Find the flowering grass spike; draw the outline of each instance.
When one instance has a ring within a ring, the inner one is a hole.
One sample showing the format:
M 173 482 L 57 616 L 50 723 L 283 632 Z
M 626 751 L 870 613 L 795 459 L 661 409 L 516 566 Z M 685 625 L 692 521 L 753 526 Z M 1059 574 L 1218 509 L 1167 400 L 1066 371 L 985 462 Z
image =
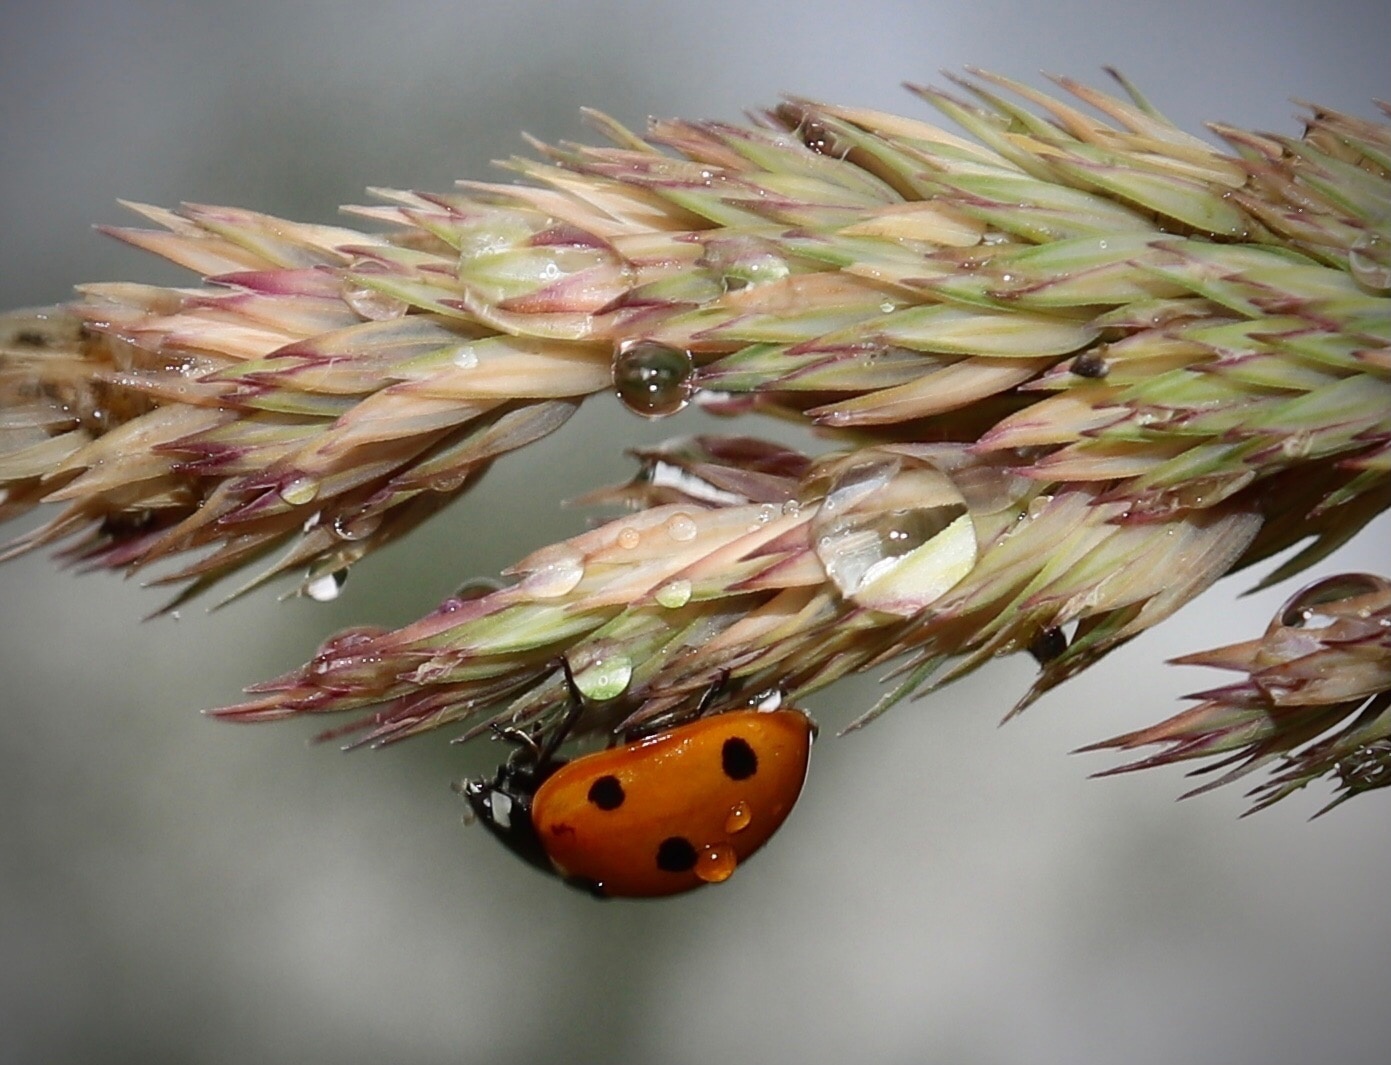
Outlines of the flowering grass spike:
M 745 436 L 688 437 L 642 453 L 637 479 L 588 498 L 627 507 L 625 515 L 519 561 L 512 584 L 476 597 L 454 597 L 403 630 L 353 629 L 330 638 L 308 664 L 217 712 L 234 721 L 360 711 L 331 734 L 379 744 L 449 724 L 464 731 L 554 722 L 568 701 L 562 655 L 587 703 L 577 735 L 684 720 L 716 684 L 729 706 L 774 687 L 795 700 L 849 672 L 893 664 L 896 683 L 863 720 L 1006 653 L 1032 651 L 1042 671 L 1017 708 L 1163 619 L 1226 573 L 1303 544 L 1266 579 L 1282 580 L 1339 547 L 1391 502 L 1391 127 L 1314 106 L 1301 139 L 1214 125 L 1228 152 L 1177 129 L 1122 80 L 1126 100 L 1059 78 L 1075 103 L 978 71 L 958 95 L 915 89 L 971 139 L 916 119 L 793 99 L 745 124 L 656 120 L 643 137 L 592 114 L 609 145 L 536 145 L 542 160 L 510 160 L 516 184 L 464 183 L 448 194 L 374 189 L 379 205 L 348 210 L 387 234 L 298 224 L 226 207 L 135 208 L 162 229 L 110 231 L 204 276 L 195 288 L 91 284 L 74 306 L 10 320 L 0 357 L 0 520 L 51 502 L 59 511 L 10 550 L 57 544 L 80 564 L 156 573 L 184 599 L 255 563 L 261 570 L 235 592 L 295 572 L 307 594 L 331 595 L 346 569 L 464 493 L 498 457 L 559 429 L 586 396 L 613 390 L 636 415 L 667 416 L 693 401 L 726 414 L 767 414 L 816 426 L 830 449 L 807 455 Z M 1168 745 L 1142 765 L 1215 754 L 1238 759 L 1237 773 L 1281 758 L 1259 804 L 1327 775 L 1348 795 L 1388 782 L 1385 724 L 1391 637 L 1378 577 L 1347 577 L 1327 627 L 1281 620 L 1263 640 L 1192 657 L 1249 675 L 1169 723 L 1110 743 Z

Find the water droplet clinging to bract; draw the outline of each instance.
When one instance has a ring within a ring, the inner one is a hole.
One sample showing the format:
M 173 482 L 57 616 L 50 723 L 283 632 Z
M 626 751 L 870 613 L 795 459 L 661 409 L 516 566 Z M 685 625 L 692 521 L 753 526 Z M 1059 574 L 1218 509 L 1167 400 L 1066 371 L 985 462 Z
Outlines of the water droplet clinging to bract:
M 617 396 L 628 409 L 644 417 L 655 418 L 673 414 L 684 408 L 691 399 L 693 364 L 690 352 L 651 340 L 637 340 L 620 343 L 613 362 L 613 380 Z
M 1360 236 L 1349 251 L 1348 264 L 1353 277 L 1362 285 L 1375 292 L 1386 292 L 1391 289 L 1391 237 L 1377 229 L 1370 229 Z
M 907 616 L 930 604 L 962 579 L 974 565 L 977 553 L 973 523 L 962 495 L 946 475 L 932 467 L 901 456 L 887 454 L 845 462 L 837 471 L 812 523 L 813 547 L 826 573 L 844 597 L 864 607 Z
M 556 598 L 569 594 L 584 577 L 584 560 L 576 553 L 566 553 L 552 558 L 527 574 L 521 585 L 523 591 L 536 598 Z
M 303 594 L 317 602 L 329 602 L 335 600 L 339 595 L 347 577 L 347 570 L 343 569 L 313 577 L 307 580 L 302 587 Z

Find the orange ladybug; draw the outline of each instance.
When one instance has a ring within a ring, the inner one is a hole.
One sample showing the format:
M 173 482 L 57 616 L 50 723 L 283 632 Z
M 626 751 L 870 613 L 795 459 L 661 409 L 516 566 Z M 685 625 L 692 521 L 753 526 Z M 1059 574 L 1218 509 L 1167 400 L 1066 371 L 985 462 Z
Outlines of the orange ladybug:
M 553 756 L 574 715 L 542 746 L 523 736 L 517 752 L 492 779 L 472 779 L 457 786 L 480 821 L 509 848 L 534 865 L 600 897 L 661 897 L 725 880 L 779 828 L 798 798 L 806 775 L 815 725 L 798 709 L 744 709 L 709 716 L 568 762 Z

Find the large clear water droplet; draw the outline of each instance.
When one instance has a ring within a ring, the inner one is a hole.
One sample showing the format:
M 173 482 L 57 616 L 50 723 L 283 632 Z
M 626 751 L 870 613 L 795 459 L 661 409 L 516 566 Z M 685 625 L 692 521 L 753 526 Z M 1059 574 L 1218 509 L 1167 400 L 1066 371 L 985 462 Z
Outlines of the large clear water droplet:
M 584 562 L 579 554 L 569 551 L 551 557 L 536 569 L 528 573 L 521 583 L 521 589 L 531 596 L 537 598 L 556 598 L 568 594 L 579 584 L 584 575 Z
M 675 579 L 664 584 L 656 590 L 654 597 L 660 605 L 669 609 L 676 609 L 684 606 L 689 602 L 692 592 L 692 586 L 690 581 L 685 579 Z
M 296 506 L 308 504 L 317 496 L 320 488 L 319 482 L 311 477 L 301 476 L 291 480 L 280 487 L 279 494 L 286 503 Z
M 1357 281 L 1372 291 L 1385 292 L 1391 289 L 1391 237 L 1385 230 L 1391 229 L 1391 224 L 1384 223 L 1377 228 L 1364 232 L 1353 245 L 1349 253 L 1349 269 Z
M 632 660 L 626 655 L 616 654 L 603 658 L 574 675 L 575 686 L 586 700 L 597 702 L 609 701 L 623 694 L 631 683 L 633 672 Z
M 344 278 L 341 290 L 342 299 L 356 313 L 366 320 L 383 321 L 402 317 L 409 310 L 409 304 L 404 300 L 388 293 L 373 285 L 367 275 L 385 273 L 381 264 L 368 260 L 354 263 L 354 273 Z
M 812 523 L 814 549 L 826 572 L 843 596 L 865 607 L 905 616 L 918 612 L 959 582 L 975 564 L 977 550 L 973 524 L 963 498 L 949 478 L 934 468 L 900 456 L 884 455 L 846 461 L 836 473 Z
M 613 363 L 613 380 L 617 396 L 628 409 L 644 417 L 655 418 L 671 415 L 683 409 L 689 403 L 692 393 L 693 361 L 688 351 L 650 340 L 626 341 L 618 347 Z

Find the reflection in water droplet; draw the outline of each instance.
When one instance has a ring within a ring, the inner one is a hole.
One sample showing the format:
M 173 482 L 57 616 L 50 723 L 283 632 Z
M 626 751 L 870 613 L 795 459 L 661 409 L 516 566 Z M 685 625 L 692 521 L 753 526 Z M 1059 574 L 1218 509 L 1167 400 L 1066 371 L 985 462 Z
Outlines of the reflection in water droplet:
M 626 526 L 618 532 L 617 542 L 620 547 L 626 550 L 632 550 L 639 546 L 641 539 L 641 535 L 638 530 L 630 526 Z
M 526 593 L 536 598 L 553 598 L 566 595 L 578 585 L 584 576 L 584 560 L 577 554 L 569 553 L 558 556 L 527 575 L 520 586 Z
M 477 353 L 470 347 L 461 345 L 452 360 L 453 365 L 458 369 L 473 369 L 479 365 L 479 359 Z
M 633 671 L 632 659 L 625 655 L 612 655 L 589 666 L 574 675 L 575 686 L 586 700 L 601 702 L 612 700 L 626 691 L 632 679 Z
M 1354 244 L 1349 253 L 1349 268 L 1355 279 L 1361 284 L 1374 291 L 1381 292 L 1391 290 L 1391 238 L 1376 229 L 1372 229 L 1363 233 Z
M 317 480 L 307 477 L 298 477 L 283 485 L 279 490 L 279 494 L 284 501 L 294 506 L 304 505 L 310 502 L 317 496 L 320 486 Z
M 689 542 L 696 537 L 698 530 L 697 524 L 691 516 L 684 512 L 679 512 L 667 519 L 665 526 L 669 536 L 677 542 Z
M 1314 582 L 1294 594 L 1283 606 L 1271 628 L 1324 629 L 1341 617 L 1346 617 L 1356 611 L 1346 608 L 1333 612 L 1320 609 L 1330 604 L 1343 604 L 1351 600 L 1384 592 L 1389 584 L 1384 579 L 1371 574 L 1352 573 L 1338 575 Z
M 705 847 L 698 857 L 694 870 L 697 877 L 706 883 L 718 883 L 727 880 L 733 873 L 737 865 L 737 857 L 732 847 L 726 843 L 715 843 Z
M 366 320 L 383 321 L 403 317 L 410 306 L 406 301 L 378 290 L 357 277 L 344 280 L 342 291 L 342 298 L 352 310 Z
M 669 609 L 675 609 L 686 605 L 691 598 L 692 586 L 690 580 L 676 579 L 661 586 L 655 593 L 655 599 L 660 605 Z
M 691 398 L 693 366 L 690 352 L 651 340 L 626 341 L 619 346 L 613 362 L 613 380 L 617 396 L 628 409 L 644 417 L 655 418 L 674 414 L 686 406 Z
M 976 556 L 974 529 L 964 501 L 950 480 L 938 470 L 895 455 L 856 460 L 839 471 L 813 520 L 814 549 L 829 577 L 844 596 L 864 606 L 906 616 L 924 607 L 957 583 L 973 567 Z
M 346 581 L 348 571 L 344 569 L 314 577 L 306 581 L 302 587 L 303 594 L 317 602 L 328 602 L 336 599 Z
M 747 802 L 739 801 L 728 813 L 724 827 L 726 832 L 733 834 L 742 831 L 748 827 L 752 819 L 752 812 Z
M 366 538 L 376 531 L 385 516 L 381 512 L 365 513 L 360 511 L 353 514 L 340 514 L 334 517 L 331 528 L 334 535 L 343 541 L 358 541 Z

